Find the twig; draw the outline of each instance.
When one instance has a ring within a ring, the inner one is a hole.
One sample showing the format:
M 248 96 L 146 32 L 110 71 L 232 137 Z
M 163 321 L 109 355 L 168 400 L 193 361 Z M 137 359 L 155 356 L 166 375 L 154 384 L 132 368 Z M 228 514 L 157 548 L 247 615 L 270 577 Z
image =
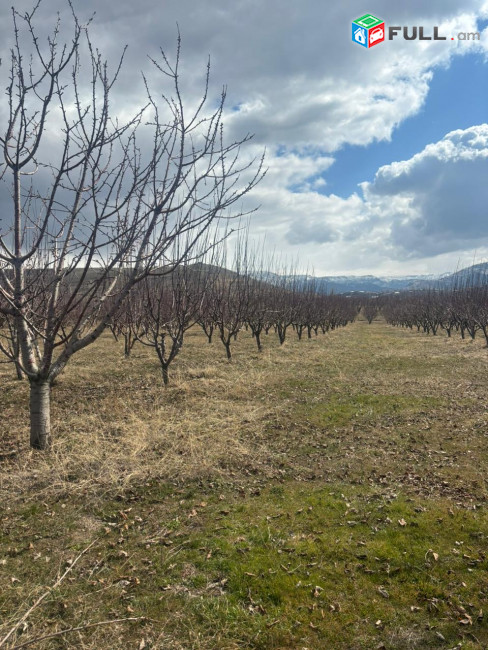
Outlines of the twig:
M 34 643 L 51 638 L 63 635 L 71 632 L 83 630 L 90 628 L 117 623 L 134 621 L 147 620 L 146 617 L 128 617 L 130 618 L 116 619 L 98 622 L 75 627 L 73 627 L 32 639 L 21 644 L 13 647 L 12 650 L 18 650 Z
M 94 545 L 97 540 L 95 540 L 79 554 L 62 575 L 46 592 L 42 594 L 20 619 L 0 642 L 0 648 L 4 646 L 7 641 L 11 636 L 26 620 L 30 615 L 51 592 L 59 586 L 64 579 L 71 571 L 84 554 Z

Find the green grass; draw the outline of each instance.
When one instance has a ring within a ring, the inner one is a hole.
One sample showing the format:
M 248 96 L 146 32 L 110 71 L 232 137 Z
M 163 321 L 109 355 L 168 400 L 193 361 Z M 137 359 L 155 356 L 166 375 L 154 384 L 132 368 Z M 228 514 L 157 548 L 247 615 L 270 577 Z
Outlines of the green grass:
M 370 422 L 385 416 L 391 416 L 396 414 L 423 413 L 445 403 L 445 401 L 434 397 L 426 397 L 395 395 L 355 394 L 357 395 L 334 395 L 325 400 L 318 403 L 307 404 L 298 409 L 298 413 L 312 425 L 326 428 L 344 426 L 351 422 L 359 423 Z
M 70 625 L 96 605 L 115 617 L 133 616 L 150 618 L 139 633 L 155 641 L 159 632 L 169 644 L 178 642 L 183 647 L 229 648 L 234 647 L 270 648 L 319 647 L 370 649 L 381 644 L 390 649 L 451 647 L 462 641 L 464 648 L 484 647 L 488 641 L 488 629 L 483 611 L 488 593 L 486 550 L 488 519 L 485 509 L 467 510 L 442 499 L 432 503 L 385 491 L 356 489 L 342 485 L 310 486 L 290 482 L 261 490 L 217 495 L 205 488 L 198 494 L 182 494 L 177 502 L 158 486 L 147 486 L 145 492 L 105 503 L 97 513 L 100 523 L 99 540 L 71 582 L 64 583 L 32 619 L 40 628 L 54 617 L 59 624 Z M 62 504 L 53 511 L 30 507 L 19 513 L 16 530 L 40 528 L 40 522 L 48 516 L 50 536 L 45 529 L 40 539 L 7 552 L 7 565 L 12 576 L 34 573 L 46 584 L 61 561 L 53 554 L 46 562 L 49 540 L 60 534 Z M 0 598 L 0 610 L 17 606 L 15 585 Z M 80 540 L 67 546 L 73 556 L 86 544 Z M 76 533 L 68 521 L 62 517 L 65 538 Z

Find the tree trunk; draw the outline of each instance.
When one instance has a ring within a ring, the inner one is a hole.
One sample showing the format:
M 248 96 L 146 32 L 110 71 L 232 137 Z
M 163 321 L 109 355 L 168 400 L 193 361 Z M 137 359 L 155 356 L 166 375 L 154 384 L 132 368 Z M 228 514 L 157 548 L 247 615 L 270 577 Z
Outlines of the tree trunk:
M 132 339 L 132 338 L 131 334 L 124 334 L 124 354 L 126 358 L 130 357 L 132 349 L 135 343 L 135 339 Z
M 287 326 L 284 326 L 278 325 L 277 328 L 278 335 L 280 343 L 280 345 L 283 345 L 285 341 L 286 335 Z
M 214 327 L 213 325 L 209 325 L 207 329 L 207 327 L 204 323 L 200 323 L 200 325 L 205 333 L 206 337 L 207 335 L 208 343 L 210 344 L 212 343 L 212 339 L 213 335 Z
M 50 391 L 51 387 L 49 381 L 45 380 L 39 381 L 30 381 L 30 445 L 32 449 L 45 450 L 50 446 Z
M 226 351 L 227 360 L 230 361 L 232 357 L 230 344 L 230 340 L 228 343 L 227 341 L 223 341 Z
M 17 379 L 18 380 L 20 381 L 24 379 L 24 373 L 21 366 L 20 362 L 18 361 L 18 357 L 17 357 L 14 362 L 15 364 Z
M 13 351 L 15 360 L 14 361 L 16 370 L 17 380 L 24 380 L 24 374 L 21 363 L 21 359 L 20 344 L 18 335 L 15 335 L 15 342 L 13 347 Z
M 162 364 L 162 372 L 163 382 L 165 386 L 168 385 L 169 381 L 169 364 Z
M 261 340 L 260 335 L 261 337 L 261 333 L 260 331 L 256 331 L 254 334 L 257 346 L 259 352 L 262 352 L 262 347 Z

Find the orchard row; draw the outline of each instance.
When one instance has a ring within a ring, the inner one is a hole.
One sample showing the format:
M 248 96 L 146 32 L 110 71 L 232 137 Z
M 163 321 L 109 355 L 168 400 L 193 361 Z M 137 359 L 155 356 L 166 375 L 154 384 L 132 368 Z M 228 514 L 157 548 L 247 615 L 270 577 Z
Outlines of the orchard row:
M 210 344 L 216 338 L 222 343 L 228 360 L 232 359 L 232 347 L 242 329 L 250 331 L 260 352 L 263 347 L 263 335 L 275 334 L 282 345 L 291 330 L 301 340 L 304 335 L 309 338 L 347 324 L 356 318 L 360 305 L 355 300 L 342 296 L 321 293 L 313 280 L 287 276 L 273 276 L 273 281 L 261 279 L 264 274 L 238 264 L 231 272 L 222 267 L 195 264 L 180 266 L 165 278 L 152 277 L 144 280 L 112 316 L 109 327 L 116 339 L 123 338 L 125 355 L 129 355 L 136 341 L 153 349 L 160 363 L 164 384 L 168 383 L 170 366 L 182 348 L 186 332 L 195 325 L 201 327 Z
M 462 287 L 453 287 L 448 289 L 407 292 L 379 298 L 378 304 L 385 319 L 389 324 L 408 328 L 434 335 L 442 331 L 450 338 L 455 331 L 464 339 L 468 336 L 474 339 L 479 332 L 483 335 L 488 346 L 488 283 L 484 282 Z

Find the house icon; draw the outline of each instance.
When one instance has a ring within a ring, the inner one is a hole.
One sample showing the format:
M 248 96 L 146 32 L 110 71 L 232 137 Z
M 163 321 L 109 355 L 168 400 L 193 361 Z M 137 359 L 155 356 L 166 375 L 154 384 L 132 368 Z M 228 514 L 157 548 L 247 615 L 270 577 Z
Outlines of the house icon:
M 366 45 L 366 33 L 364 29 L 360 27 L 358 27 L 354 32 L 354 39 L 359 43 L 362 45 Z

